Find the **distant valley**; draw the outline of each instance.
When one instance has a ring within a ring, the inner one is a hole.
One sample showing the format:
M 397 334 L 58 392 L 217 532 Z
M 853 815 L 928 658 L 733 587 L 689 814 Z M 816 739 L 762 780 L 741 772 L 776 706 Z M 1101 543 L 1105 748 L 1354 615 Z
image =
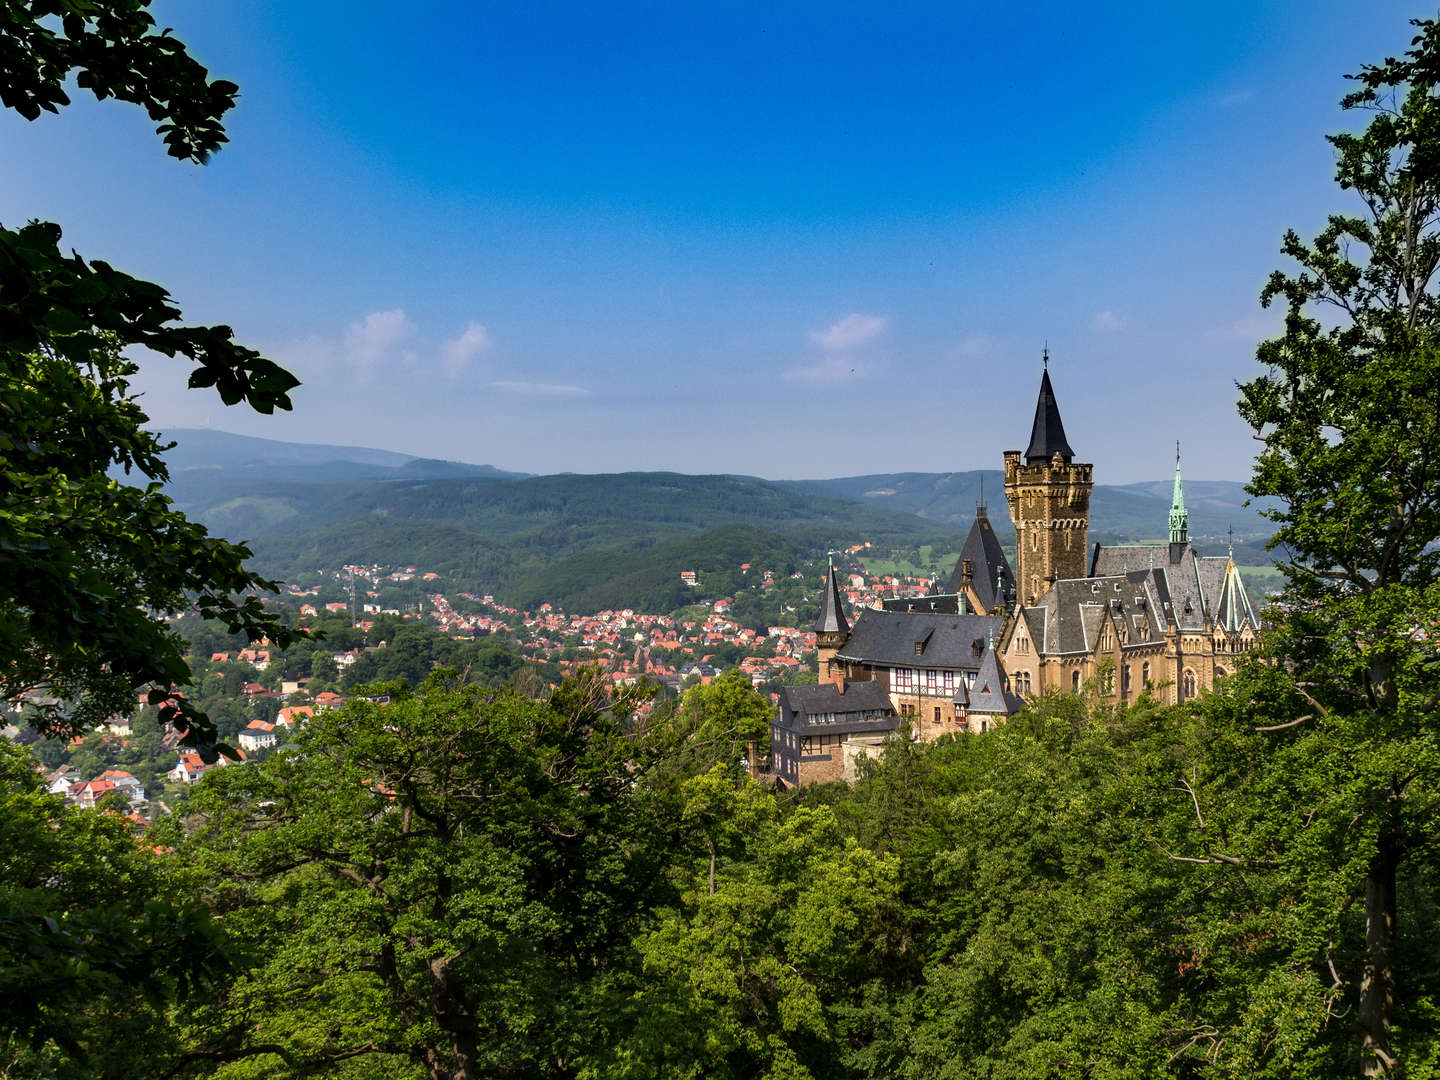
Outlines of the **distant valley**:
M 168 490 L 180 508 L 221 535 L 250 542 L 261 570 L 282 579 L 346 564 L 416 565 L 521 607 L 547 601 L 572 611 L 625 605 L 665 611 L 687 601 L 679 570 L 704 569 L 713 582 L 724 566 L 761 561 L 779 571 L 812 561 L 828 550 L 868 540 L 878 549 L 956 551 L 983 491 L 998 533 L 1013 543 L 998 470 L 891 474 L 806 481 L 769 481 L 751 477 L 652 473 L 529 475 L 366 448 L 287 443 L 203 430 L 175 430 Z M 1234 527 L 1240 561 L 1265 561 L 1259 549 L 1270 530 L 1234 482 L 1186 482 L 1193 534 L 1202 550 L 1223 550 L 1228 528 Z M 1156 539 L 1164 529 L 1170 502 L 1169 480 L 1122 486 L 1097 485 L 1092 500 L 1092 537 L 1101 540 Z

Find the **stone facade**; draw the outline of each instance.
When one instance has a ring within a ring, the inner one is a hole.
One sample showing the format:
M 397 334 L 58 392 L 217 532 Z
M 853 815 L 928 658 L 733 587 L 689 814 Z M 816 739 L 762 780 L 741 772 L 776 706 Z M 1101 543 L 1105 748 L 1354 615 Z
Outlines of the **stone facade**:
M 1017 578 L 1021 597 L 1033 603 L 1056 579 L 1081 577 L 1085 575 L 1090 494 L 1093 488 L 1093 465 L 1065 462 L 1057 452 L 1049 461 L 1023 465 L 1020 451 L 1012 450 L 1004 453 L 1005 493 L 1016 532 Z

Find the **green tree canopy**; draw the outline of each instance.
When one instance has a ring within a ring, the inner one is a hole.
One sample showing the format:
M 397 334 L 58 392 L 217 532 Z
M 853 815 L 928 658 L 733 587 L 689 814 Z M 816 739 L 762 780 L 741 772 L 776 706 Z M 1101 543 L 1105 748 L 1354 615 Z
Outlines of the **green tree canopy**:
M 1273 274 L 1261 298 L 1286 304 L 1285 332 L 1257 351 L 1268 372 L 1243 385 L 1240 411 L 1262 442 L 1250 493 L 1277 499 L 1275 545 L 1288 552 L 1286 589 L 1271 640 L 1271 655 L 1291 673 L 1292 717 L 1260 726 L 1273 734 L 1272 766 L 1289 769 L 1290 787 L 1313 797 L 1278 805 L 1265 825 L 1286 859 L 1302 859 L 1331 882 L 1336 912 L 1357 904 L 1365 913 L 1359 926 L 1330 921 L 1335 938 L 1322 949 L 1338 1000 L 1353 1001 L 1361 1075 L 1399 1074 L 1404 1067 L 1403 1041 L 1421 1048 L 1435 1027 L 1427 979 L 1405 977 L 1401 890 L 1424 887 L 1439 821 L 1440 755 L 1435 745 L 1436 641 L 1440 639 L 1440 306 L 1435 279 L 1440 247 L 1440 23 L 1421 19 L 1409 52 L 1362 71 L 1342 106 L 1371 115 L 1363 131 L 1330 136 L 1337 153 L 1336 182 L 1360 198 L 1362 213 L 1333 216 L 1311 243 L 1289 232 L 1282 248 L 1300 269 Z M 1361 941 L 1353 966 L 1333 963 L 1335 949 L 1355 946 Z M 1316 836 L 1328 836 L 1333 846 L 1316 848 Z
M 262 413 L 289 408 L 295 377 L 236 341 L 227 326 L 185 326 L 163 287 L 131 277 L 105 262 L 61 253 L 59 226 L 36 221 L 17 229 L 0 226 L 0 580 L 0 695 L 38 694 L 43 727 L 58 734 L 81 731 L 115 712 L 130 712 L 134 690 L 154 683 L 170 717 L 208 757 L 215 733 L 206 716 L 169 694 L 171 684 L 187 682 L 181 647 L 163 620 L 194 602 L 202 613 L 251 638 L 293 636 L 256 598 L 270 583 L 246 569 L 247 548 L 214 538 L 175 511 L 158 487 L 168 479 L 161 442 L 143 428 L 147 420 L 128 384 L 137 367 L 125 356 L 137 347 L 195 361 L 190 386 L 215 388 L 226 404 L 246 403 Z M 113 97 L 145 107 L 174 157 L 199 162 L 225 142 L 221 117 L 234 103 L 235 84 L 212 79 L 168 30 L 157 34 L 146 0 L 34 0 L 0 5 L 0 102 L 31 119 L 68 103 L 66 78 L 102 99 Z M 113 478 L 118 472 L 146 477 L 139 487 Z
M 418 696 L 392 685 L 386 706 L 361 700 L 317 716 L 297 735 L 295 751 L 276 754 L 260 765 L 226 768 L 209 777 L 193 795 L 181 854 L 212 881 L 207 891 L 232 931 L 258 944 L 256 963 L 217 1006 L 196 1016 L 194 1062 L 236 1059 L 220 1076 L 292 1075 L 361 1056 L 398 1075 L 441 1077 L 569 1075 L 602 1024 L 608 976 L 646 910 L 669 887 L 662 873 L 668 827 L 637 780 L 656 762 L 659 745 L 629 715 L 643 697 L 615 697 L 598 674 L 565 685 L 545 704 L 460 683 L 455 672 L 440 672 Z

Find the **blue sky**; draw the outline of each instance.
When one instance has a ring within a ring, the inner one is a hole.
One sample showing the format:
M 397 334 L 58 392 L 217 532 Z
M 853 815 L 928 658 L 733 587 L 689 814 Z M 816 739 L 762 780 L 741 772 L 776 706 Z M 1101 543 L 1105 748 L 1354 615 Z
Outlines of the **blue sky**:
M 242 85 L 228 147 L 203 169 L 169 160 L 139 109 L 89 101 L 34 123 L 0 114 L 0 221 L 58 220 L 71 246 L 167 285 L 190 319 L 224 322 L 305 379 L 290 416 L 255 418 L 184 386 L 184 366 L 150 361 L 142 381 L 157 427 L 206 426 L 283 439 L 363 444 L 537 472 L 669 469 L 789 478 L 993 467 L 1028 435 L 1044 342 L 1071 443 L 1105 483 L 1165 478 L 1179 437 L 1193 479 L 1245 479 L 1255 444 L 1234 414 L 1235 382 L 1254 372 L 1254 343 L 1277 324 L 1256 299 L 1288 226 L 1308 236 L 1349 200 L 1334 187 L 1327 132 L 1362 122 L 1337 110 L 1344 74 L 1406 47 L 1413 5 L 1319 1 L 1254 4 L 800 5 L 349 3 L 287 1 L 156 2 L 154 12 L 216 73 Z

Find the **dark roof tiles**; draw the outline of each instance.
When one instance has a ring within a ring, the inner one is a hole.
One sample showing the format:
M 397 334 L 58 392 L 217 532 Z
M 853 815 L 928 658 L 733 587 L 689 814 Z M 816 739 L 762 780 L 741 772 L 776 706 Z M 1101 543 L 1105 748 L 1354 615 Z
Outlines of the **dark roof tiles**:
M 845 615 L 835 570 L 832 563 L 827 572 L 827 578 L 821 599 L 821 610 L 812 627 L 818 633 L 845 633 L 850 629 L 850 625 Z
M 866 609 L 861 612 L 846 642 L 837 652 L 840 657 L 852 661 L 879 665 L 977 670 L 986 644 L 992 634 L 998 635 L 1003 621 L 1000 616 L 897 612 Z
M 1025 456 L 1026 464 L 1048 463 L 1058 452 L 1065 463 L 1072 462 L 1074 453 L 1067 441 L 1047 368 L 1042 375 L 1030 442 Z

